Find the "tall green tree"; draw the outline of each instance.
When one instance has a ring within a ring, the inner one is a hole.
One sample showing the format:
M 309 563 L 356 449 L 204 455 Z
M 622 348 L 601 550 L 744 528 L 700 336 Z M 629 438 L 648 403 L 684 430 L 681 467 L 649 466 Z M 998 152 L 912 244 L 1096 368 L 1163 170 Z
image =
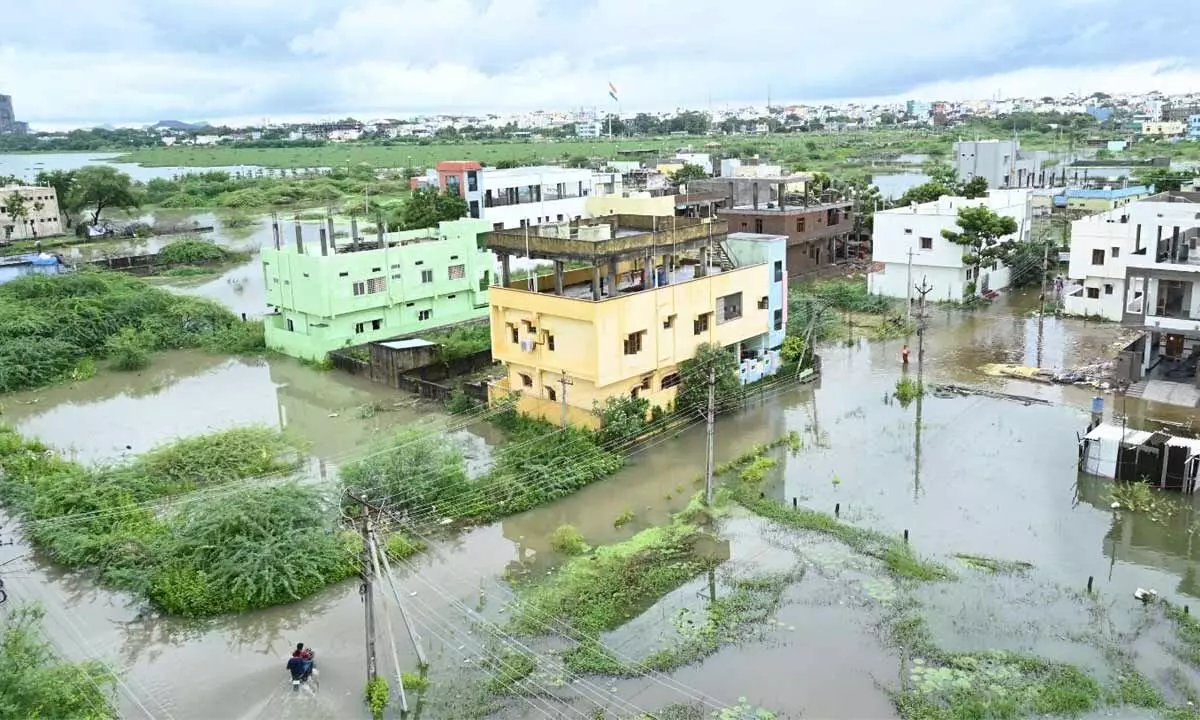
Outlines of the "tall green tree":
M 65 224 L 67 228 L 71 227 L 72 220 L 71 213 L 67 211 L 67 205 L 76 177 L 76 172 L 72 170 L 54 170 L 48 171 L 44 170 L 37 173 L 36 182 L 40 185 L 54 187 L 57 200 L 59 216 L 65 219 Z
M 959 208 L 957 219 L 958 232 L 948 229 L 942 231 L 943 238 L 963 247 L 963 262 L 975 269 L 974 277 L 977 279 L 973 285 L 977 287 L 980 268 L 998 261 L 1008 265 L 1018 248 L 1018 241 L 1014 239 L 1000 241 L 1003 237 L 1015 234 L 1018 229 L 1016 219 L 999 214 L 985 206 Z
M 24 196 L 18 191 L 14 191 L 3 199 L 3 204 L 9 217 L 14 221 L 14 226 L 19 226 L 23 227 L 29 214 L 29 211 Z
M 958 184 L 958 194 L 964 197 L 972 199 L 986 196 L 988 192 L 988 186 L 987 179 L 983 177 L 975 177 L 970 180 Z
M 403 209 L 401 217 L 404 228 L 410 230 L 436 227 L 439 222 L 460 219 L 468 214 L 468 203 L 460 196 L 440 191 L 435 188 L 419 188 L 413 192 Z
M 69 208 L 74 209 L 85 210 L 91 214 L 91 224 L 97 224 L 104 209 L 129 209 L 138 207 L 140 203 L 138 191 L 129 175 L 122 173 L 107 165 L 91 165 L 78 169 L 70 195 Z
M 676 410 L 689 414 L 702 413 L 707 407 L 708 382 L 710 370 L 714 373 L 716 381 L 715 394 L 716 405 L 719 413 L 730 412 L 737 410 L 744 391 L 740 376 L 738 360 L 732 351 L 714 344 L 705 343 L 698 346 L 692 359 L 683 362 L 680 366 L 681 383 L 675 401 Z
M 708 178 L 708 175 L 701 166 L 689 163 L 685 163 L 677 170 L 669 174 L 669 179 L 673 185 L 677 188 L 693 180 Z

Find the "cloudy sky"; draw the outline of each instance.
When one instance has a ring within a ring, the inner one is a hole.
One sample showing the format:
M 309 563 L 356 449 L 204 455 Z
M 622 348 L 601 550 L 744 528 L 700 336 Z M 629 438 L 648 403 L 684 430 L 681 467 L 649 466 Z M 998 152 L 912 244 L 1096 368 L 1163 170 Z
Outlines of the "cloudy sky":
M 935 0 L 822 2 L 798 0 L 741 5 L 724 0 L 103 0 L 14 0 L 5 6 L 6 31 L 0 37 L 0 92 L 13 95 L 18 117 L 44 129 L 103 123 L 134 124 L 166 119 L 226 121 L 354 116 L 364 118 L 435 112 L 612 107 L 604 89 L 609 80 L 617 86 L 624 111 L 764 103 L 769 86 L 772 100 L 810 101 L 861 98 L 973 98 L 1103 91 L 1200 91 L 1200 0 L 1164 0 L 1152 6 L 1130 0 Z

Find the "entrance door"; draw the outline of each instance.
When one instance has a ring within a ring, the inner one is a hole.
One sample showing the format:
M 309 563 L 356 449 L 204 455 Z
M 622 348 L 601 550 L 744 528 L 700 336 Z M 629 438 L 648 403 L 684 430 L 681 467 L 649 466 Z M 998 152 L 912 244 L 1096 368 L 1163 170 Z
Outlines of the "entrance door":
M 1177 358 L 1182 356 L 1184 339 L 1182 335 L 1176 334 L 1166 334 L 1165 339 L 1165 356 L 1173 358 Z

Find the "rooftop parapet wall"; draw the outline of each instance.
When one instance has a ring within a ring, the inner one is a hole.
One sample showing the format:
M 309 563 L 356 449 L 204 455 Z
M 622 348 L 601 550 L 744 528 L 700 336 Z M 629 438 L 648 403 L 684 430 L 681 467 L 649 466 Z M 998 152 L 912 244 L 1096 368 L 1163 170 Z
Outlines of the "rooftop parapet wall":
M 485 234 L 484 242 L 487 247 L 499 252 L 536 258 L 577 260 L 593 262 L 603 258 L 639 257 L 648 254 L 672 253 L 701 246 L 712 240 L 719 240 L 728 233 L 728 224 L 723 221 L 706 222 L 699 219 L 650 216 L 614 215 L 571 224 L 572 235 L 583 234 L 575 232 L 580 225 L 609 224 L 612 229 L 612 238 L 597 240 L 558 237 L 562 230 L 548 228 L 540 233 L 538 227 L 509 230 L 494 230 Z

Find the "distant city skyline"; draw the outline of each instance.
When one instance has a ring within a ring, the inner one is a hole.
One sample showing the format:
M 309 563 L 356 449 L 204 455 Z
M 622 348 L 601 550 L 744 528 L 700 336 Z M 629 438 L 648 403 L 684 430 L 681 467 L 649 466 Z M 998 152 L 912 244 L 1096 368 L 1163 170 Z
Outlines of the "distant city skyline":
M 613 82 L 624 112 L 731 105 L 764 104 L 769 90 L 775 102 L 957 100 L 1102 92 L 1200 92 L 1200 51 L 1182 40 L 1200 31 L 1200 3 L 1174 0 L 1135 13 L 1121 0 L 1010 0 L 969 7 L 954 0 L 917 0 L 900 6 L 880 0 L 807 6 L 767 5 L 739 17 L 737 9 L 717 0 L 579 0 L 573 3 L 538 0 L 214 0 L 204 2 L 117 0 L 101 4 L 45 0 L 14 5 L 6 19 L 11 27 L 55 27 L 56 43 L 45 43 L 37 33 L 12 33 L 0 42 L 0 93 L 13 95 L 23 119 L 36 129 L 148 124 L 165 119 L 246 125 L 267 118 L 291 120 L 570 109 L 582 106 L 615 109 L 607 88 Z

